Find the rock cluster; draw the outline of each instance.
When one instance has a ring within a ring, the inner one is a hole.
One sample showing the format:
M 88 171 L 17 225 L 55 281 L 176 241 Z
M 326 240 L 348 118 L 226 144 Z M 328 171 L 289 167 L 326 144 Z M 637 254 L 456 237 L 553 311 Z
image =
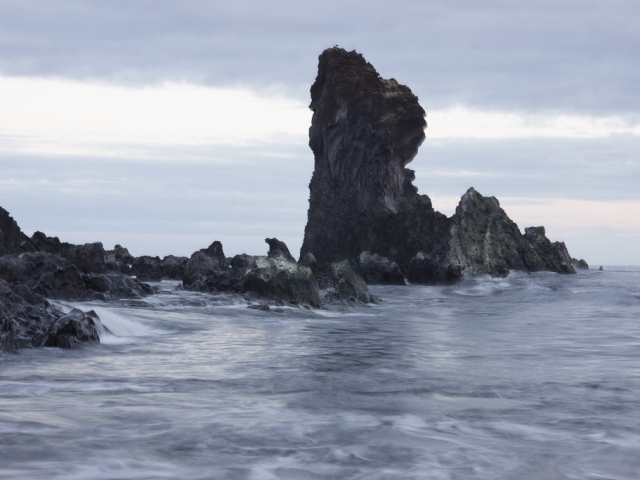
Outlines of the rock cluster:
M 312 124 L 309 133 L 309 144 L 315 157 L 315 167 L 311 181 L 308 217 L 300 261 L 312 253 L 320 270 L 326 272 L 333 263 L 346 259 L 371 283 L 402 283 L 404 278 L 414 283 L 443 284 L 455 282 L 466 272 L 503 276 L 511 270 L 535 271 L 546 270 L 561 273 L 575 273 L 564 243 L 549 242 L 542 227 L 528 228 L 523 236 L 516 224 L 510 220 L 495 198 L 482 196 L 472 188 L 464 194 L 454 216 L 449 218 L 434 210 L 428 196 L 419 194 L 413 183 L 415 174 L 405 166 L 412 161 L 425 137 L 425 113 L 410 89 L 393 79 L 384 80 L 362 55 L 336 47 L 326 50 L 319 56 L 318 75 L 311 89 Z
M 319 272 L 314 271 L 314 265 L 303 262 L 298 263 L 292 255 L 285 243 L 275 238 L 268 238 L 264 241 L 270 246 L 267 256 L 255 256 L 242 254 L 229 258 L 225 258 L 221 242 L 215 241 L 207 248 L 194 253 L 186 264 L 183 286 L 189 289 L 216 293 L 225 292 L 245 294 L 259 302 L 271 302 L 277 305 L 292 305 L 322 308 L 324 303 L 356 302 L 369 303 L 377 300 L 369 293 L 366 283 L 351 268 L 348 262 L 334 267 L 332 275 L 321 277 L 323 286 L 333 288 L 322 298 L 318 278 Z

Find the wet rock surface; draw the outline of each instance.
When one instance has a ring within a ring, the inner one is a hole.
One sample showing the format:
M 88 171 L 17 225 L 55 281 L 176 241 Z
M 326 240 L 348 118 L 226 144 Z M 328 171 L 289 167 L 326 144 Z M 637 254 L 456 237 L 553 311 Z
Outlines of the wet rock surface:
M 471 188 L 462 198 L 455 215 L 450 218 L 434 210 L 428 196 L 420 194 L 412 183 L 416 175 L 405 166 L 412 161 L 425 137 L 425 113 L 410 89 L 393 79 L 384 80 L 362 55 L 335 47 L 320 54 L 316 80 L 311 89 L 312 124 L 309 133 L 309 145 L 314 154 L 315 166 L 310 185 L 309 207 L 301 258 L 313 253 L 319 271 L 326 271 L 333 262 L 350 259 L 357 270 L 372 282 L 382 281 L 382 270 L 373 262 L 366 262 L 373 268 L 361 268 L 358 259 L 361 252 L 369 252 L 373 258 L 377 255 L 397 264 L 402 273 L 411 281 L 421 283 L 449 283 L 461 277 L 464 272 L 504 276 L 511 270 L 537 271 L 548 270 L 560 273 L 574 273 L 572 265 L 566 262 L 564 244 L 547 242 L 546 236 L 525 238 L 515 223 L 509 219 L 495 198 L 483 196 Z
M 267 256 L 236 255 L 229 263 L 224 257 L 221 242 L 215 242 L 207 250 L 194 253 L 190 260 L 192 264 L 185 275 L 184 287 L 189 289 L 212 292 L 231 292 L 249 294 L 278 304 L 307 305 L 316 308 L 322 307 L 318 284 L 310 267 L 297 263 L 284 243 L 276 239 L 265 239 L 270 248 Z
M 104 329 L 94 311 L 86 312 L 76 309 L 66 314 L 51 304 L 42 296 L 33 292 L 25 285 L 9 285 L 5 280 L 0 280 L 0 350 L 13 350 L 24 348 L 47 346 L 65 348 L 72 348 L 84 343 L 99 343 L 99 330 Z
M 353 270 L 361 276 L 367 284 L 374 285 L 405 285 L 404 275 L 399 266 L 385 257 L 366 251 L 356 257 L 352 262 Z
M 331 264 L 331 276 L 330 281 L 333 289 L 323 296 L 323 301 L 327 303 L 343 303 L 346 301 L 350 302 L 371 303 L 378 303 L 379 299 L 370 293 L 364 279 L 354 272 L 347 260 Z

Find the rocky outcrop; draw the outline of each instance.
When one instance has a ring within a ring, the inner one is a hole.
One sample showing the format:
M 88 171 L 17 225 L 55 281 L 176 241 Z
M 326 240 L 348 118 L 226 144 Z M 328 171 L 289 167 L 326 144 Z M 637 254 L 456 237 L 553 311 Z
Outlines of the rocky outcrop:
M 494 197 L 483 197 L 471 187 L 464 196 L 451 219 L 434 210 L 428 196 L 419 194 L 413 184 L 414 172 L 405 166 L 413 160 L 425 136 L 425 113 L 410 89 L 393 79 L 384 80 L 360 54 L 335 47 L 326 50 L 319 56 L 318 75 L 311 89 L 312 124 L 309 133 L 309 144 L 315 157 L 315 168 L 310 184 L 309 207 L 301 258 L 313 253 L 319 271 L 326 272 L 331 264 L 347 259 L 368 279 L 377 283 L 382 279 L 380 262 L 364 260 L 371 268 L 362 268 L 360 258 L 364 251 L 375 260 L 376 255 L 396 264 L 412 283 L 441 284 L 456 282 L 465 272 L 504 276 L 511 270 L 535 271 L 548 270 L 560 273 L 574 273 L 564 243 L 552 243 L 539 230 L 523 235 L 516 224 L 510 220 Z
M 318 285 L 310 268 L 297 263 L 284 243 L 276 239 L 265 239 L 270 248 L 267 256 L 236 255 L 229 262 L 225 259 L 220 242 L 215 242 L 207 249 L 194 253 L 188 263 L 184 284 L 185 288 L 216 293 L 221 292 L 228 292 L 248 294 L 256 298 L 281 304 L 306 305 L 316 308 L 322 307 Z
M 321 267 L 346 259 L 353 259 L 365 251 L 383 256 L 405 269 L 418 251 L 431 252 L 443 247 L 448 239 L 450 223 L 446 216 L 434 211 L 430 198 L 417 194 L 417 188 L 413 186 L 414 172 L 405 167 L 415 156 L 425 137 L 425 113 L 410 89 L 393 79 L 384 80 L 359 53 L 346 51 L 337 47 L 324 51 L 319 59 L 318 75 L 311 89 L 311 107 L 313 114 L 309 144 L 314 154 L 315 168 L 311 181 L 308 216 L 301 256 L 313 253 Z
M 366 251 L 356 257 L 352 262 L 353 270 L 360 275 L 367 284 L 374 285 L 405 285 L 404 275 L 399 266 L 385 257 Z
M 539 227 L 532 227 L 526 228 L 524 237 L 532 247 L 538 258 L 536 262 L 532 265 L 528 265 L 530 271 L 552 271 L 558 273 L 575 273 L 572 261 L 564 242 L 551 242 L 546 236 L 545 228 L 541 226 Z
M 48 346 L 66 348 L 72 348 L 83 343 L 99 343 L 99 330 L 105 330 L 95 312 L 83 312 L 77 309 L 65 314 L 51 304 L 43 297 L 33 292 L 25 285 L 11 285 L 0 279 L 0 350 L 14 350 L 22 348 Z
M 214 241 L 208 248 L 197 251 L 191 257 L 185 264 L 184 268 L 183 281 L 185 287 L 189 287 L 195 284 L 203 278 L 217 275 L 218 272 L 227 270 L 229 265 L 224 253 L 222 244 L 218 241 Z
M 161 259 L 158 257 L 144 256 L 138 257 L 134 259 L 130 271 L 131 275 L 135 275 L 138 280 L 143 281 L 179 280 L 183 280 L 185 273 L 185 268 L 189 259 L 186 257 L 180 257 L 169 255 Z
M 587 270 L 589 269 L 589 265 L 588 264 L 585 260 L 572 258 L 571 262 L 575 269 Z
M 15 254 L 20 252 L 20 246 L 29 239 L 21 230 L 16 222 L 5 209 L 0 207 L 0 255 Z

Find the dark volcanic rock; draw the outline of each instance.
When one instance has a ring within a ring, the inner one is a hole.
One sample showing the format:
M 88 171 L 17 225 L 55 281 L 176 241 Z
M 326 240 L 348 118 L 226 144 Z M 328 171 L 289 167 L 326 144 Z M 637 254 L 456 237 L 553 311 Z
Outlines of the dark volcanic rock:
M 186 287 L 190 287 L 203 278 L 218 275 L 218 272 L 223 272 L 228 269 L 228 263 L 223 251 L 222 243 L 218 241 L 214 241 L 207 249 L 202 249 L 194 253 L 191 257 L 185 264 L 184 268 L 183 283 Z
M 159 257 L 143 256 L 135 258 L 130 271 L 131 274 L 136 276 L 139 281 L 160 281 L 164 279 L 169 280 L 183 280 L 185 273 L 185 268 L 189 259 L 186 257 L 178 257 L 170 255 L 160 259 Z
M 371 254 L 371 252 L 366 251 L 357 256 L 352 263 L 354 271 L 360 275 L 367 284 L 376 285 L 374 284 L 385 285 L 405 285 L 404 276 L 399 266 L 394 262 L 389 261 L 388 259 L 377 254 Z
M 318 75 L 311 91 L 313 116 L 309 144 L 315 156 L 315 168 L 310 185 L 310 205 L 301 256 L 312 252 L 322 268 L 336 261 L 355 258 L 364 250 L 384 256 L 406 268 L 418 251 L 432 252 L 445 244 L 449 235 L 449 221 L 445 216 L 433 210 L 430 199 L 424 195 L 419 195 L 413 185 L 414 171 L 404 168 L 413 158 L 424 139 L 425 113 L 408 87 L 399 84 L 393 79 L 383 80 L 371 65 L 358 53 L 332 47 L 319 57 Z
M 448 285 L 457 282 L 462 276 L 462 266 L 448 264 L 444 266 L 443 262 L 436 259 L 432 256 L 428 255 L 423 252 L 418 252 L 415 257 L 411 260 L 407 273 L 407 279 L 412 283 L 427 285 Z
M 64 250 L 65 250 L 74 246 L 71 244 L 61 242 L 58 237 L 49 237 L 42 232 L 38 231 L 33 234 L 31 238 L 24 242 L 21 246 L 21 251 L 32 252 L 46 252 L 54 254 L 59 254 Z
M 99 342 L 98 331 L 104 329 L 98 317 L 93 311 L 85 313 L 76 309 L 66 315 L 48 302 L 45 298 L 32 292 L 26 285 L 10 285 L 0 279 L 0 350 L 11 350 L 30 347 L 52 346 L 66 348 L 71 348 L 85 342 Z
M 204 250 L 194 253 L 190 260 L 193 273 L 188 282 L 185 274 L 185 288 L 203 291 L 245 293 L 278 303 L 307 305 L 317 308 L 322 306 L 319 294 L 319 288 L 311 268 L 297 263 L 290 254 L 285 244 L 276 239 L 265 239 L 270 248 L 267 256 L 236 255 L 228 265 L 222 251 L 222 246 L 218 241 L 211 252 L 214 256 L 206 254 Z
M 16 222 L 5 209 L 0 207 L 0 255 L 13 254 L 19 253 L 21 244 L 28 240 L 28 238 L 21 230 Z
M 590 269 L 588 264 L 585 260 L 572 258 L 571 261 L 572 265 L 577 269 L 582 269 L 586 270 Z
M 463 197 L 455 215 L 449 218 L 435 211 L 427 195 L 419 195 L 413 184 L 414 172 L 404 167 L 414 158 L 425 136 L 425 113 L 408 87 L 398 84 L 395 79 L 384 80 L 360 54 L 335 47 L 326 50 L 319 56 L 318 75 L 311 89 L 311 107 L 313 114 L 309 144 L 314 154 L 315 168 L 310 184 L 309 210 L 301 257 L 313 252 L 320 271 L 326 271 L 331 263 L 345 259 L 353 259 L 362 252 L 380 255 L 398 264 L 412 281 L 422 283 L 448 283 L 462 276 L 463 272 L 505 275 L 511 270 L 549 270 L 561 273 L 573 273 L 573 267 L 566 265 L 562 244 L 548 244 L 535 238 L 525 239 L 514 222 L 510 220 L 494 197 L 484 197 L 471 188 Z
M 354 302 L 371 303 L 378 303 L 379 301 L 376 297 L 369 292 L 366 282 L 357 274 L 352 269 L 348 261 L 345 260 L 331 264 L 331 273 L 334 290 L 325 295 L 324 300 L 331 303 L 337 300 L 342 301 L 346 300 Z
M 540 260 L 540 264 L 535 266 L 539 268 L 529 268 L 533 270 L 553 271 L 559 273 L 575 273 L 571 258 L 564 243 L 565 242 L 551 242 L 546 236 L 544 227 L 530 227 L 525 229 L 525 238 L 535 250 Z

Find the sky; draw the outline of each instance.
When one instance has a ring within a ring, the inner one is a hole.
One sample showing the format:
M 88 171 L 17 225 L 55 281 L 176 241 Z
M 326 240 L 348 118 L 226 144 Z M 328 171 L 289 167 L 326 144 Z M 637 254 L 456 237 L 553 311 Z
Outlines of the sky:
M 640 62 L 640 2 L 611 0 L 496 1 L 264 1 L 0 0 L 0 203 L 29 235 L 38 229 L 72 243 L 102 241 L 107 249 L 121 243 L 135 255 L 188 255 L 218 239 L 228 255 L 266 253 L 265 237 L 281 238 L 296 256 L 301 246 L 308 205 L 308 185 L 313 169 L 313 156 L 307 145 L 310 120 L 309 89 L 315 78 L 319 53 L 335 45 L 362 53 L 384 78 L 394 78 L 413 89 L 427 113 L 426 139 L 412 164 L 420 192 L 431 196 L 435 208 L 451 216 L 461 196 L 471 185 L 484 195 L 497 197 L 505 211 L 521 227 L 544 225 L 551 240 L 564 240 L 571 254 L 594 265 L 640 265 Z

